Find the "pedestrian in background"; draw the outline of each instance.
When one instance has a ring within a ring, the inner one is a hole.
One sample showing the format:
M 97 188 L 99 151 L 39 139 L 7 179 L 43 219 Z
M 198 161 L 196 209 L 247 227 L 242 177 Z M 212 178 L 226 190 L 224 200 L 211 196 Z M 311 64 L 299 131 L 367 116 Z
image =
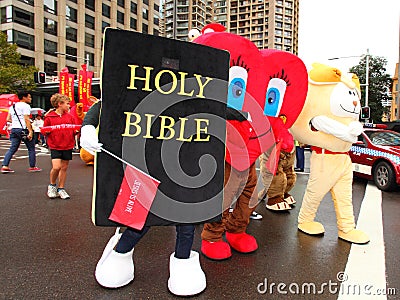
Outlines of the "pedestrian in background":
M 17 151 L 22 141 L 24 142 L 28 150 L 29 162 L 30 166 L 28 170 L 30 172 L 39 172 L 43 170 L 37 167 L 36 166 L 36 159 L 35 144 L 33 138 L 33 131 L 30 119 L 30 113 L 31 109 L 30 104 L 32 99 L 30 93 L 26 91 L 21 91 L 17 94 L 19 101 L 10 107 L 7 117 L 7 122 L 11 122 L 11 130 L 10 137 L 11 145 L 5 156 L 2 164 L 1 173 L 14 173 L 14 170 L 8 167 L 12 157 Z M 27 132 L 26 136 L 23 135 Z
M 304 172 L 304 144 L 300 143 L 296 140 L 295 139 L 296 153 L 296 166 L 294 170 L 297 172 Z
M 72 161 L 72 149 L 74 148 L 76 131 L 72 129 L 54 129 L 47 133 L 46 140 L 50 152 L 52 163 L 52 168 L 50 172 L 50 182 L 47 193 L 48 197 L 52 199 L 59 197 L 62 199 L 69 199 L 70 197 L 65 189 L 65 184 L 67 176 L 67 171 L 70 159 Z M 70 100 L 68 96 L 56 93 L 58 94 L 53 94 L 50 100 L 52 105 L 55 109 L 47 113 L 44 122 L 44 127 L 57 125 L 70 124 L 75 124 L 74 117 L 69 113 L 70 107 Z M 58 180 L 58 189 L 57 186 L 57 178 Z
M 36 116 L 33 122 L 32 121 L 32 126 L 34 133 L 34 139 L 35 145 L 38 144 L 39 144 L 39 140 L 42 145 L 45 144 L 44 137 L 40 130 L 43 126 L 44 125 L 44 121 L 41 117 L 40 115 L 36 115 Z

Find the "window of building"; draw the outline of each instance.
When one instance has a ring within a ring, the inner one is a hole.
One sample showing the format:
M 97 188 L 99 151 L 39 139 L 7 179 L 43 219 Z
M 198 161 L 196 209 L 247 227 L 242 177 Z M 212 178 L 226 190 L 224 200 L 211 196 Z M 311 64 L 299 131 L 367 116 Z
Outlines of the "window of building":
M 278 21 L 276 21 L 275 24 L 276 27 L 279 28 L 283 28 L 283 23 Z
M 281 29 L 280 31 L 279 29 L 275 31 L 275 34 L 278 36 L 282 36 L 283 33 Z
M 95 42 L 94 35 L 87 33 L 85 33 L 85 46 L 91 47 L 94 48 Z
M 85 0 L 85 7 L 91 10 L 95 11 L 95 0 Z
M 131 2 L 130 10 L 132 13 L 137 14 L 137 4 L 133 2 Z
M 66 7 L 66 19 L 68 20 L 76 23 L 77 21 L 77 10 L 71 7 L 67 6 Z
M 149 1 L 147 0 L 143 0 L 143 3 L 147 5 L 149 5 Z
M 57 22 L 53 20 L 46 18 L 44 18 L 44 32 L 47 33 L 57 36 Z
M 34 6 L 34 0 L 18 0 L 21 2 L 28 4 L 32 6 Z
M 33 57 L 29 57 L 27 56 L 21 55 L 19 64 L 23 65 L 28 66 L 28 65 L 33 66 L 35 65 L 35 59 Z
M 159 17 L 155 15 L 154 15 L 153 19 L 154 18 L 153 20 L 154 24 L 158 26 L 159 24 Z
M 146 33 L 147 35 L 148 31 L 148 25 L 146 24 L 142 24 L 142 33 Z
M 11 6 L 8 6 L 1 8 L 1 24 L 13 22 L 32 28 L 34 28 L 34 14 L 16 7 Z
M 285 29 L 290 30 L 292 29 L 292 25 L 291 24 L 287 24 L 287 22 L 284 26 Z
M 89 60 L 89 66 L 94 66 L 94 53 L 88 52 L 85 51 L 85 58 L 87 58 L 88 56 Z
M 91 29 L 95 29 L 95 18 L 93 16 L 86 14 L 85 15 L 85 25 L 86 27 Z
M 292 41 L 292 40 L 288 38 L 284 38 L 284 44 L 287 45 L 291 45 Z
M 57 0 L 44 0 L 44 11 L 46 11 L 48 12 L 56 15 L 57 13 Z
M 124 24 L 124 13 L 120 11 L 117 11 L 117 22 L 123 24 Z
M 77 0 L 68 0 L 74 3 L 77 3 Z
M 142 11 L 142 13 L 143 19 L 148 20 L 148 9 L 143 8 Z
M 77 49 L 73 47 L 67 46 L 66 47 L 66 54 L 69 54 L 65 56 L 67 60 L 74 61 L 76 62 L 77 60 Z
M 285 10 L 285 14 L 288 15 L 292 15 L 292 9 L 290 9 L 286 8 Z
M 102 6 L 102 15 L 106 17 L 110 18 L 110 14 L 111 10 L 110 6 L 107 5 L 103 3 Z
M 67 25 L 66 28 L 66 39 L 74 42 L 77 42 L 77 29 L 74 28 Z
M 8 42 L 15 43 L 19 47 L 24 48 L 30 50 L 35 50 L 34 36 L 15 30 L 10 29 L 6 31 L 8 39 Z
M 45 60 L 44 63 L 44 72 L 47 74 L 53 74 L 55 76 L 56 73 L 57 75 L 58 66 L 57 68 L 57 63 L 52 62 L 48 61 Z
M 154 28 L 153 31 L 153 35 L 155 36 L 159 36 L 159 31 L 158 30 Z
M 125 0 L 117 0 L 117 5 L 121 7 L 125 7 Z
M 137 30 L 137 20 L 134 18 L 130 18 L 130 28 L 136 30 Z
M 159 4 L 158 6 L 155 2 L 154 5 L 154 10 L 155 12 L 159 12 Z
M 103 21 L 102 22 L 102 31 L 103 33 L 106 27 L 110 27 L 110 23 Z
M 57 43 L 46 39 L 44 39 L 44 53 L 47 54 L 51 55 L 56 56 L 55 52 L 57 52 Z

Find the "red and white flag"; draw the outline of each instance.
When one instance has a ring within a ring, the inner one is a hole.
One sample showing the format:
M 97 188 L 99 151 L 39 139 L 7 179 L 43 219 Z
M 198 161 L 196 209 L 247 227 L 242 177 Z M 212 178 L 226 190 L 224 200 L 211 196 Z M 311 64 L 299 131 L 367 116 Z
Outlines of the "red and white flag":
M 123 180 L 121 184 L 119 192 L 115 202 L 114 207 L 108 219 L 135 229 L 141 230 L 143 227 L 147 218 L 148 213 L 154 200 L 160 182 L 149 175 L 131 165 L 127 165 L 125 171 Z

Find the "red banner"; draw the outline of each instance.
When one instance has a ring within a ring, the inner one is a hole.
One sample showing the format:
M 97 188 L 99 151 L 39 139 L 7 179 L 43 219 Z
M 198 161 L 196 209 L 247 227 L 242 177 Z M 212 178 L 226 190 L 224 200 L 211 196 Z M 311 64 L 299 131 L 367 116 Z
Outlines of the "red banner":
M 88 100 L 87 91 L 87 77 L 86 64 L 82 65 L 81 64 L 82 70 L 79 71 L 78 82 L 78 98 L 80 103 L 87 104 L 87 98 Z
M 133 166 L 127 165 L 122 183 L 112 211 L 109 219 L 118 223 L 140 230 L 143 228 L 149 211 L 157 191 L 159 183 L 156 179 L 138 169 L 134 168 Z
M 71 107 L 75 105 L 74 98 L 74 81 L 75 75 L 73 74 L 68 74 L 68 90 L 67 95 L 70 99 L 70 105 Z
M 67 67 L 66 67 L 62 69 L 59 76 L 59 93 L 65 95 L 67 95 L 68 77 L 69 74 L 68 69 Z
M 92 82 L 93 72 L 87 70 L 87 68 L 86 64 L 81 65 L 82 68 L 83 69 L 79 71 L 78 90 L 79 96 L 79 102 L 83 103 L 85 107 L 89 107 L 93 104 L 88 100 L 91 95 L 91 88 Z
M 66 67 L 61 70 L 60 74 L 59 91 L 60 94 L 67 95 L 70 99 L 71 100 L 70 105 L 71 107 L 75 105 L 74 98 L 74 79 L 75 75 L 74 74 L 70 74 L 67 67 Z
M 86 90 L 87 96 L 86 94 L 86 99 L 90 99 L 89 98 L 92 94 L 92 80 L 94 73 L 90 71 L 87 71 L 86 74 L 87 75 L 86 80 Z M 92 103 L 88 101 L 87 105 L 91 106 L 93 103 Z

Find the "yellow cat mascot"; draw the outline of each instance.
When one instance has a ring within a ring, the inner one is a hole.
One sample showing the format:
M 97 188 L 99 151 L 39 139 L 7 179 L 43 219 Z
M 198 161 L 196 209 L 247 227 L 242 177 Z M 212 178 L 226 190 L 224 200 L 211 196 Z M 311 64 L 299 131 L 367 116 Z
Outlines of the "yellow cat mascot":
M 309 86 L 305 105 L 301 113 L 291 129 L 292 134 L 296 140 L 312 146 L 312 152 L 310 160 L 310 175 L 298 218 L 298 229 L 303 232 L 312 235 L 324 234 L 324 226 L 314 220 L 320 203 L 325 196 L 330 190 L 336 213 L 339 238 L 352 243 L 363 244 L 369 242 L 369 237 L 362 231 L 355 229 L 355 225 L 352 201 L 352 164 L 348 152 L 350 148 L 362 131 L 362 125 L 359 121 L 360 105 L 360 85 L 357 76 L 353 74 L 343 74 L 340 70 L 321 64 L 314 64 L 309 73 Z

